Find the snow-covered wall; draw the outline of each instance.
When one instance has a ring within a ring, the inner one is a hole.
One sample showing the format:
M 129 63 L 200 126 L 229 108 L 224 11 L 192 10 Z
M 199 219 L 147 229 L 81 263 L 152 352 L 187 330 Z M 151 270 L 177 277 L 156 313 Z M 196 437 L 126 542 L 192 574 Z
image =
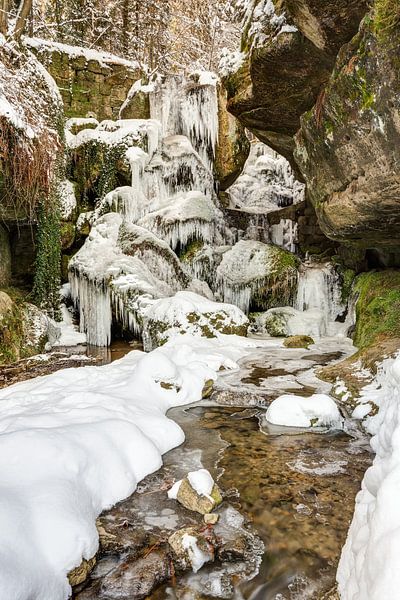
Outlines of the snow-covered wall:
M 60 90 L 64 103 L 66 117 L 84 117 L 89 113 L 94 113 L 99 120 L 117 118 L 121 107 L 125 100 L 132 86 L 141 76 L 141 70 L 139 64 L 104 52 L 26 37 L 25 43 L 29 49 L 33 51 L 54 78 Z M 138 115 L 125 114 L 127 118 Z M 147 113 L 142 117 L 149 117 Z

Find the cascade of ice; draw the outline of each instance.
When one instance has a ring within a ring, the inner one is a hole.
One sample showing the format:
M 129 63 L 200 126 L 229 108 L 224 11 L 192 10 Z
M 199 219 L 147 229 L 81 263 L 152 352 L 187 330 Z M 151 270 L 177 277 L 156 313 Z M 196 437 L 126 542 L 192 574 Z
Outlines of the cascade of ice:
M 74 303 L 79 308 L 80 324 L 80 331 L 87 333 L 87 340 L 90 345 L 99 346 L 108 346 L 111 341 L 111 335 L 112 315 L 110 291 L 102 282 L 98 284 L 74 273 L 75 272 L 69 271 L 69 280 L 71 288 L 71 296 Z
M 211 84 L 200 86 L 195 86 L 188 90 L 187 94 L 182 103 L 181 111 L 182 129 L 184 134 L 188 136 L 204 163 L 212 171 L 215 154 L 215 149 L 218 137 L 218 106 L 216 86 Z
M 341 296 L 340 278 L 332 264 L 305 264 L 300 271 L 297 296 L 295 307 L 297 310 L 302 311 L 313 309 L 317 309 L 323 312 L 329 321 L 334 321 L 344 312 L 345 308 Z
M 272 242 L 277 245 L 293 253 L 296 252 L 297 242 L 298 224 L 291 219 L 281 219 L 278 224 L 271 225 L 269 229 Z
M 180 76 L 169 77 L 162 82 L 157 84 L 154 91 L 150 95 L 150 106 L 151 118 L 161 121 L 163 136 L 176 135 L 183 135 L 187 137 L 207 168 L 212 171 L 216 145 L 218 137 L 218 104 L 216 84 L 218 79 L 211 74 L 203 73 L 201 75 L 195 74 L 191 79 L 187 80 Z

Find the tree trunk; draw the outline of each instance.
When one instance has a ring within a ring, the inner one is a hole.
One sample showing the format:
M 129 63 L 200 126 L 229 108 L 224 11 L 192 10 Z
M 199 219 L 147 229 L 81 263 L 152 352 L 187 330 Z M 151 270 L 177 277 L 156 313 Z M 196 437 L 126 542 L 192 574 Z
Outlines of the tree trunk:
M 0 32 L 4 35 L 8 34 L 7 33 L 8 25 L 8 0 L 0 0 Z
M 14 39 L 19 40 L 25 28 L 27 19 L 30 13 L 32 6 L 32 0 L 22 0 L 18 11 L 14 33 Z

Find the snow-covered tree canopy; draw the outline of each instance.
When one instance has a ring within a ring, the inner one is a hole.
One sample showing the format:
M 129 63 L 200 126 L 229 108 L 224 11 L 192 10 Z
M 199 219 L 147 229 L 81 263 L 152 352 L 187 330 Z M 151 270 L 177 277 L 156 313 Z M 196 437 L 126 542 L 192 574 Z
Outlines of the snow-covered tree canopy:
M 239 36 L 239 30 L 233 23 L 232 15 L 234 10 L 228 0 L 198 0 L 187 2 L 180 0 L 39 0 L 30 1 L 31 6 L 25 33 L 33 36 L 74 45 L 80 45 L 124 55 L 124 57 L 140 61 L 152 70 L 160 68 L 165 72 L 190 68 L 216 68 L 223 48 L 232 49 L 236 47 Z M 1 0 L 8 13 L 8 22 L 13 23 L 19 10 L 17 5 L 7 0 Z

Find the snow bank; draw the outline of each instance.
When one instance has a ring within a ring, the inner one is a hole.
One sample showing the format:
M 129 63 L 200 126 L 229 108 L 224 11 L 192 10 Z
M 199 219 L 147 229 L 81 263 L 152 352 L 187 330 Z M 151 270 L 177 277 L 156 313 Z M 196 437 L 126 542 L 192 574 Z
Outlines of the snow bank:
M 374 434 L 371 445 L 376 454 L 373 464 L 367 471 L 362 482 L 362 488 L 356 499 L 355 511 L 346 542 L 342 552 L 337 574 L 340 595 L 343 600 L 393 600 L 399 597 L 400 581 L 400 513 L 399 509 L 400 487 L 400 357 L 384 360 L 374 383 L 364 387 L 363 398 L 365 403 L 369 399 L 380 407 L 377 415 L 368 419 L 367 426 L 370 432 Z
M 323 427 L 342 428 L 342 418 L 335 402 L 332 398 L 324 394 L 315 394 L 310 397 L 303 397 L 290 394 L 286 394 L 279 397 L 271 403 L 267 411 L 266 416 L 267 421 L 275 425 L 298 427 Z
M 185 437 L 179 426 L 164 415 L 170 407 L 199 400 L 206 380 L 215 379 L 219 367 L 233 368 L 246 347 L 254 347 L 256 343 L 231 336 L 223 336 L 217 340 L 192 339 L 186 335 L 149 354 L 134 351 L 121 360 L 102 367 L 72 368 L 17 384 L 0 391 L 1 412 L 0 423 L 0 588 L 2 598 L 25 600 L 65 600 L 71 592 L 67 577 L 69 571 L 96 553 L 99 541 L 94 521 L 99 513 L 132 493 L 141 479 L 160 467 L 162 454 L 181 443 Z

